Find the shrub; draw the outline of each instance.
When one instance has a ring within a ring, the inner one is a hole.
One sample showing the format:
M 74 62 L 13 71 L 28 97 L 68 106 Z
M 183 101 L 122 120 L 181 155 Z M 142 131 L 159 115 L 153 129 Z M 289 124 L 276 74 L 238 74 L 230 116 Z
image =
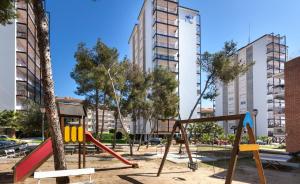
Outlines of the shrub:
M 117 132 L 116 134 L 116 138 L 117 140 L 121 140 L 123 138 L 123 134 L 121 132 Z
M 233 145 L 234 143 L 235 138 L 235 134 L 228 134 L 227 138 L 228 136 L 228 142 Z

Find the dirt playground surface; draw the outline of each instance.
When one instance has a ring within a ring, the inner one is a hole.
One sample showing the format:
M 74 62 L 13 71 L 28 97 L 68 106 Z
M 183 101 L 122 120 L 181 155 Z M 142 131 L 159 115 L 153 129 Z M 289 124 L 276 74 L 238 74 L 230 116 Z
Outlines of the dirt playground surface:
M 218 165 L 215 167 L 209 164 L 199 163 L 199 169 L 194 172 L 188 169 L 186 164 L 177 164 L 167 161 L 160 177 L 156 176 L 161 159 L 146 159 L 142 156 L 145 150 L 143 148 L 136 157 L 131 158 L 135 162 L 139 164 L 139 168 L 132 168 L 125 165 L 115 159 L 113 159 L 106 154 L 96 155 L 90 155 L 87 159 L 86 168 L 95 168 L 96 173 L 91 176 L 94 183 L 109 184 L 159 184 L 181 183 L 182 184 L 224 184 L 224 179 L 213 177 L 214 173 L 223 176 L 226 174 L 224 169 Z M 279 170 L 266 169 L 265 172 L 267 183 L 276 184 L 300 184 L 300 170 L 294 170 L 288 169 L 277 171 Z M 258 183 L 258 178 L 254 162 L 250 159 L 247 160 L 243 159 L 238 161 L 237 167 L 233 183 Z M 13 177 L 11 168 L 20 159 L 15 158 L 11 159 L 0 159 L 0 183 L 12 183 L 12 179 Z M 77 162 L 78 154 L 67 155 L 67 163 L 69 169 L 78 169 L 78 164 Z M 41 166 L 37 171 L 49 171 L 54 170 L 53 162 L 53 158 L 51 158 Z M 85 182 L 89 180 L 89 176 L 76 176 L 70 177 L 71 182 Z M 37 183 L 37 181 L 31 176 L 22 183 L 26 184 Z M 45 179 L 41 180 L 41 184 L 55 183 L 55 179 Z M 156 150 L 151 150 L 155 153 Z

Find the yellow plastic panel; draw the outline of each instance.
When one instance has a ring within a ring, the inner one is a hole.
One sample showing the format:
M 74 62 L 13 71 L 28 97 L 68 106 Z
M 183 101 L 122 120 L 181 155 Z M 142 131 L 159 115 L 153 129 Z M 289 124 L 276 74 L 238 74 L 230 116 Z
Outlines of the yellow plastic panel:
M 65 126 L 64 129 L 64 140 L 66 143 L 70 142 L 70 126 Z
M 71 129 L 71 138 L 72 142 L 76 142 L 77 140 L 77 127 L 76 126 L 72 126 Z
M 78 142 L 83 142 L 84 135 L 83 134 L 83 127 L 81 126 L 79 127 L 78 128 Z

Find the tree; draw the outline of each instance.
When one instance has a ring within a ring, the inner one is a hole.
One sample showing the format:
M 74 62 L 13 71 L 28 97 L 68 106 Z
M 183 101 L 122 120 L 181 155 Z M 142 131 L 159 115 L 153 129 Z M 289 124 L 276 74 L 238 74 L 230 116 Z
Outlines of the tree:
M 67 169 L 66 161 L 65 156 L 62 135 L 58 115 L 55 99 L 54 86 L 52 75 L 51 59 L 50 55 L 49 32 L 49 27 L 47 18 L 46 13 L 44 7 L 43 1 L 39 0 L 32 0 L 33 5 L 33 9 L 35 16 L 35 20 L 36 24 L 38 45 L 41 65 L 42 79 L 43 88 L 44 96 L 44 105 L 46 110 L 46 114 L 49 124 L 50 131 L 52 140 L 52 145 L 54 157 L 54 162 L 55 170 L 63 170 Z M 60 177 L 56 179 L 56 183 L 69 183 L 69 177 Z
M 0 111 L 0 126 L 3 127 L 15 129 L 19 129 L 20 127 L 20 122 L 22 119 L 22 113 L 18 112 L 19 111 L 7 110 L 3 110 L 5 111 Z
M 217 95 L 217 81 L 222 83 L 227 84 L 232 81 L 238 76 L 246 73 L 249 69 L 254 63 L 245 64 L 241 64 L 238 62 L 234 62 L 233 56 L 234 58 L 237 53 L 236 47 L 236 43 L 232 41 L 228 41 L 230 42 L 225 42 L 224 47 L 221 51 L 212 54 L 208 52 L 205 52 L 200 62 L 201 66 L 201 70 L 207 74 L 207 79 L 198 99 L 197 100 L 190 114 L 188 119 L 191 119 L 194 113 L 194 112 L 202 98 L 210 99 L 214 99 Z M 179 150 L 181 153 L 181 144 Z M 188 124 L 186 124 L 185 129 L 187 128 Z
M 20 121 L 20 126 L 19 124 L 20 130 L 23 134 L 35 136 L 39 135 L 39 137 L 42 133 L 42 127 L 43 115 L 40 109 L 41 106 L 33 101 L 31 100 L 27 100 L 25 104 L 27 107 L 26 111 L 21 112 L 22 116 L 22 121 Z M 45 125 L 47 125 L 47 122 L 45 122 Z
M 11 24 L 13 19 L 15 19 L 17 16 L 15 7 L 14 2 L 14 0 L 1 0 L 0 3 L 0 24 L 5 26 L 7 24 Z
M 101 138 L 103 132 L 105 108 L 109 105 L 109 96 L 113 96 L 112 87 L 109 78 L 106 72 L 106 68 L 108 68 L 118 62 L 118 51 L 114 48 L 110 48 L 98 39 L 93 49 L 86 48 L 85 43 L 80 43 L 75 54 L 76 63 L 75 67 L 71 73 L 71 77 L 74 79 L 77 84 L 76 94 L 85 96 L 88 103 L 92 106 L 96 113 L 96 133 L 98 136 L 99 130 L 99 104 L 102 104 L 102 123 L 100 137 Z
M 170 71 L 162 68 L 163 67 L 156 67 L 152 73 L 152 79 L 151 92 L 148 98 L 152 101 L 153 115 L 152 117 L 156 120 L 157 126 L 159 120 L 162 120 L 174 118 L 178 116 L 179 98 L 176 90 L 178 86 L 178 83 L 176 79 L 176 75 Z
M 194 123 L 192 124 L 187 128 L 190 133 L 193 137 L 196 143 L 196 141 L 199 141 L 205 143 L 210 143 L 214 138 L 218 138 L 218 136 L 223 134 L 224 131 L 223 130 L 219 125 L 214 122 L 204 122 L 202 123 Z M 209 139 L 206 138 L 209 137 Z
M 136 129 L 136 125 L 137 121 L 143 121 L 143 124 L 142 133 L 145 133 L 146 131 L 147 122 L 151 119 L 152 113 L 152 103 L 150 99 L 148 97 L 148 92 L 150 91 L 151 83 L 152 79 L 151 74 L 144 72 L 143 71 L 141 67 L 135 64 L 129 63 L 127 65 L 126 80 L 125 85 L 127 89 L 128 92 L 121 102 L 122 104 L 123 102 L 123 107 L 131 116 L 134 126 L 134 135 L 133 140 L 135 140 Z M 139 141 L 139 146 L 137 150 L 138 151 L 140 147 L 142 139 L 142 136 L 140 136 Z

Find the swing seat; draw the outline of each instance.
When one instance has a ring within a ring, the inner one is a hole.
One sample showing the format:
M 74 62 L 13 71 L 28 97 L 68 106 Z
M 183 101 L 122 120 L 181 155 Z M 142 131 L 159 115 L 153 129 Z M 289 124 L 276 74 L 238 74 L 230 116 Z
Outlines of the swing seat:
M 197 162 L 188 162 L 188 168 L 193 170 L 194 171 L 198 169 L 198 165 Z

